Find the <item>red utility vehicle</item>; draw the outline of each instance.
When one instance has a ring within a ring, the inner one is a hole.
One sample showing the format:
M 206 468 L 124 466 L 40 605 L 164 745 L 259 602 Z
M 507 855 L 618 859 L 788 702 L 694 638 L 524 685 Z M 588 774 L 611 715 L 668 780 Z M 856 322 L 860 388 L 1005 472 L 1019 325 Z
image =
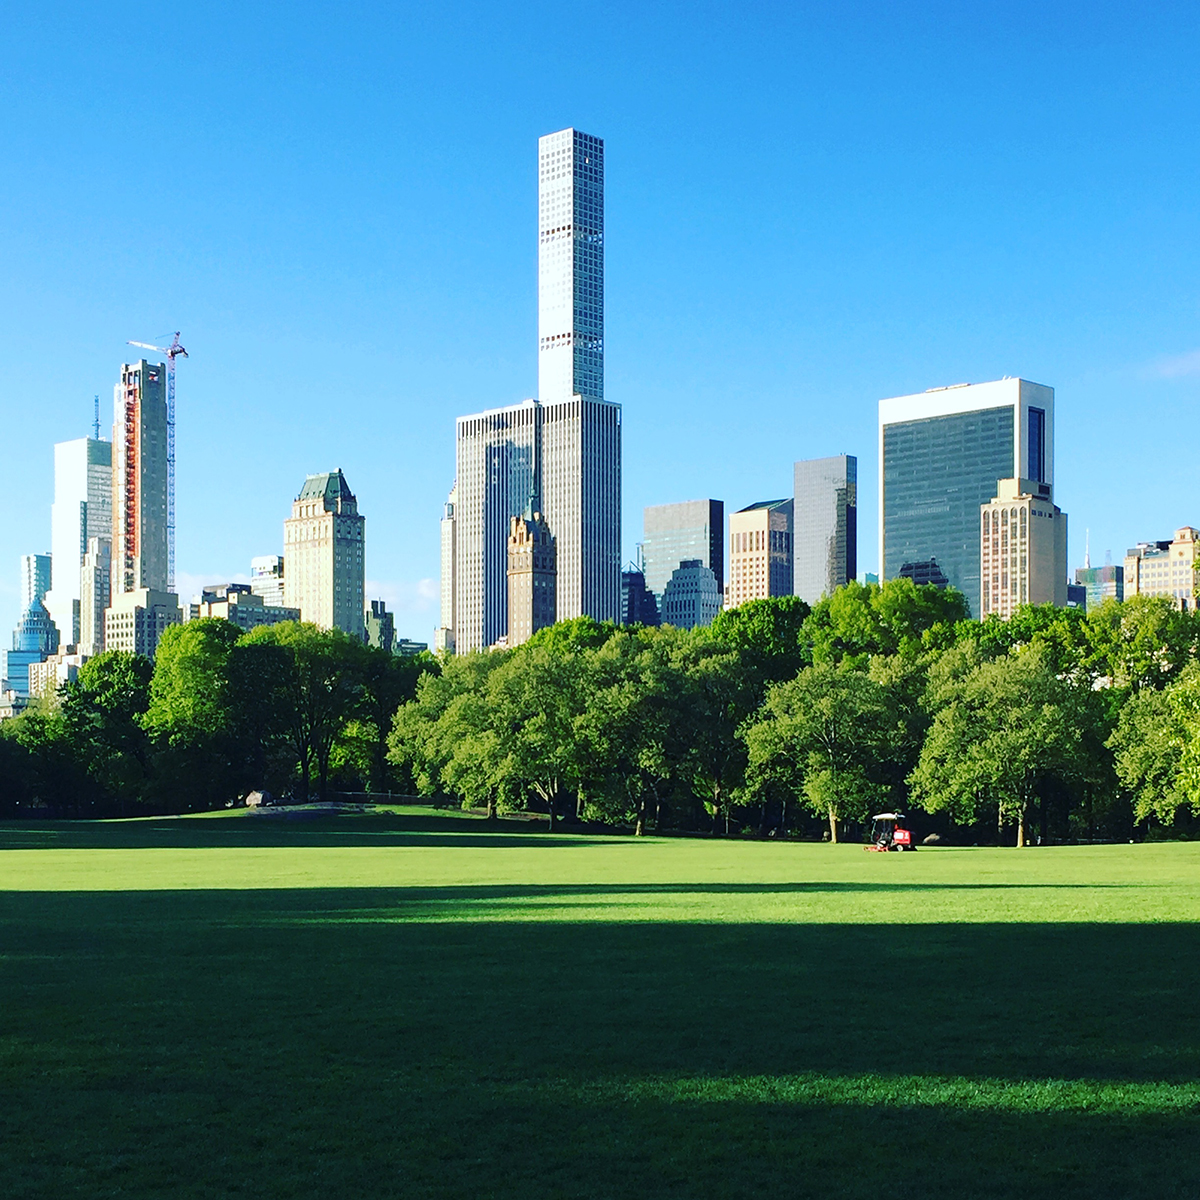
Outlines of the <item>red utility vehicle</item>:
M 911 851 L 916 849 L 911 831 L 904 826 L 905 815 L 896 813 L 886 812 L 874 815 L 872 821 L 871 843 L 863 848 L 869 851 L 885 852 L 890 851 Z

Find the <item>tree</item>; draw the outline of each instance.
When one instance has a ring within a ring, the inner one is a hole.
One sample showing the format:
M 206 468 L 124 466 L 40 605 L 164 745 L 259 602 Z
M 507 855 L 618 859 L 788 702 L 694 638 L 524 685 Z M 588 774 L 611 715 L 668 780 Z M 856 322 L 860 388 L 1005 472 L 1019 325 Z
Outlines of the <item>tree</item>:
M 204 618 L 167 628 L 161 636 L 156 653 L 148 708 L 142 721 L 158 749 L 159 779 L 180 807 L 215 808 L 235 798 L 243 789 L 245 777 L 238 747 L 238 725 L 230 673 L 230 658 L 241 636 L 240 628 L 223 619 Z
M 388 762 L 411 773 L 418 794 L 431 797 L 447 794 L 456 795 L 465 807 L 486 807 L 489 819 L 511 798 L 501 790 L 496 742 L 489 725 L 490 716 L 485 694 L 489 674 L 503 666 L 509 651 L 480 651 L 442 659 L 441 674 L 426 673 L 418 680 L 415 697 L 396 711 L 388 741 Z
M 393 720 L 400 705 L 414 698 L 421 676 L 439 671 L 438 660 L 427 652 L 413 656 L 398 656 L 379 647 L 369 647 L 364 650 L 360 677 L 362 688 L 354 716 L 344 729 L 339 747 L 343 759 L 365 782 L 368 790 L 374 792 L 390 791 L 393 783 L 393 766 L 388 757 L 388 739 L 393 727 Z
M 1162 688 L 1176 678 L 1185 665 L 1196 658 L 1200 623 L 1195 615 L 1178 610 L 1168 597 L 1150 597 L 1138 594 L 1122 602 L 1109 599 L 1088 613 L 1086 624 L 1090 651 L 1087 662 L 1096 675 L 1106 678 L 1114 687 L 1136 692 L 1146 688 Z
M 728 649 L 705 629 L 697 627 L 677 643 L 671 661 L 681 685 L 676 718 L 689 743 L 679 769 L 694 796 L 700 799 L 712 819 L 713 833 L 722 819 L 728 835 L 735 794 L 743 782 L 747 749 L 737 733 L 741 725 L 759 705 L 761 685 L 739 653 Z
M 498 669 L 489 676 L 486 692 L 489 725 L 496 751 L 496 784 L 512 793 L 532 791 L 547 807 L 550 830 L 554 829 L 560 797 L 565 790 L 577 794 L 585 770 L 574 726 L 582 708 L 583 653 L 571 648 L 564 652 L 553 644 L 531 641 L 515 649 Z
M 1050 776 L 1069 783 L 1085 774 L 1083 723 L 1078 718 L 1087 701 L 1050 667 L 1043 648 L 1034 646 L 977 665 L 960 683 L 948 685 L 910 780 L 916 797 L 928 811 L 946 811 L 959 821 L 974 820 L 980 803 L 995 803 L 1000 824 L 1010 821 L 1017 824 L 1016 845 L 1026 844 L 1026 821 L 1042 780 Z
M 299 774 L 301 798 L 309 799 L 313 772 L 317 775 L 320 800 L 326 799 L 330 760 L 335 741 L 354 710 L 362 692 L 361 669 L 365 649 L 361 643 L 339 630 L 324 630 L 306 622 L 284 622 L 273 626 L 256 628 L 245 636 L 249 645 L 264 644 L 279 646 L 286 657 L 287 667 L 278 689 L 279 719 L 291 747 Z
M 867 673 L 844 664 L 820 663 L 801 671 L 794 680 L 771 687 L 761 712 L 741 731 L 749 752 L 748 784 L 752 792 L 770 785 L 785 788 L 810 810 L 828 818 L 831 841 L 838 842 L 840 821 L 861 819 L 886 796 L 887 787 L 879 767 L 898 728 L 896 709 L 886 685 Z
M 144 801 L 150 780 L 151 746 L 142 719 L 149 706 L 153 663 L 145 656 L 109 650 L 84 663 L 77 678 L 60 689 L 60 712 L 66 734 L 89 774 L 124 816 L 130 804 Z
M 1185 707 L 1173 691 L 1145 688 L 1128 696 L 1121 710 L 1117 725 L 1107 743 L 1114 756 L 1116 774 L 1121 784 L 1132 796 L 1135 821 L 1144 821 L 1153 818 L 1168 826 L 1174 821 L 1177 813 L 1188 801 L 1187 783 L 1183 765 L 1189 740 Z M 1176 686 L 1190 686 L 1196 676 L 1193 668 L 1186 683 Z
M 792 678 L 811 661 L 811 650 L 805 632 L 805 624 L 810 614 L 810 606 L 798 596 L 783 596 L 749 601 L 719 613 L 710 627 L 710 636 L 723 648 L 738 653 L 750 671 L 760 679 L 764 690 L 769 683 Z
M 879 584 L 862 584 L 851 581 L 815 605 L 805 627 L 805 633 L 812 646 L 812 661 L 816 663 L 839 663 L 847 659 L 852 665 L 863 666 L 875 655 L 912 654 L 920 652 L 926 638 L 940 627 L 945 629 L 945 641 L 951 641 L 951 628 L 967 616 L 965 597 L 955 590 L 915 584 L 902 576 Z
M 620 631 L 585 659 L 584 708 L 576 722 L 584 782 L 589 794 L 589 809 L 615 822 L 633 821 L 635 835 L 643 836 L 651 819 L 658 827 L 663 796 L 683 757 L 683 722 L 678 719 L 677 701 L 682 685 L 671 659 L 671 648 L 686 633 L 670 628 Z

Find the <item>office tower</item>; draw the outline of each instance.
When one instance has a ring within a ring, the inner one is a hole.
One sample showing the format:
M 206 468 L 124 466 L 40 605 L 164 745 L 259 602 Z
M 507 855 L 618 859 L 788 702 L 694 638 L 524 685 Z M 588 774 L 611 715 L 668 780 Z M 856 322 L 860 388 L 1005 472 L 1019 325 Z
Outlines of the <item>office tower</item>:
M 250 591 L 261 598 L 264 605 L 270 607 L 285 607 L 284 598 L 284 573 L 285 567 L 283 555 L 265 555 L 251 558 L 251 572 Z
M 539 214 L 538 395 L 543 402 L 568 401 L 577 396 L 595 400 L 603 400 L 604 322 L 604 149 L 602 140 L 570 128 L 539 138 Z
M 643 568 L 647 586 L 660 600 L 674 571 L 686 560 L 697 560 L 714 573 L 719 589 L 723 595 L 725 584 L 724 555 L 724 502 L 713 499 L 689 501 L 645 507 L 643 515 Z
M 1200 557 L 1200 530 L 1185 525 L 1175 531 L 1173 540 L 1140 543 L 1127 551 L 1123 569 L 1125 598 L 1135 595 L 1165 596 L 1171 599 L 1177 608 L 1187 611 L 1196 608 L 1196 572 Z
M 1107 564 L 1101 567 L 1091 567 L 1077 568 L 1075 572 L 1075 584 L 1084 588 L 1086 593 L 1086 603 L 1089 610 L 1102 604 L 1105 599 L 1123 600 L 1125 592 L 1124 583 L 1124 567 L 1119 565 Z
M 507 634 L 507 548 L 511 517 L 521 514 L 533 487 L 540 497 L 543 514 L 555 537 L 557 568 L 556 614 L 559 621 L 586 614 L 600 621 L 620 618 L 620 407 L 579 399 L 546 405 L 534 400 L 456 420 L 455 585 L 455 648 L 459 653 L 486 647 Z
M 29 668 L 31 664 L 42 662 L 58 650 L 60 643 L 59 634 L 40 598 L 35 596 L 23 608 L 22 614 L 12 634 L 11 650 L 0 650 L 0 690 L 10 690 L 23 697 L 29 696 Z
M 793 582 L 792 502 L 791 498 L 757 503 L 730 515 L 729 584 L 726 593 L 725 607 L 734 608 L 749 600 L 792 594 Z
M 21 604 L 23 610 L 35 602 L 43 602 L 51 586 L 51 553 L 25 555 L 21 556 Z
M 714 572 L 697 558 L 681 561 L 673 572 L 664 589 L 661 604 L 661 620 L 663 624 L 685 629 L 710 625 L 722 608 L 722 596 Z
M 1044 485 L 1030 479 L 999 479 L 996 496 L 980 508 L 980 539 L 981 617 L 995 615 L 1007 620 L 1021 604 L 1067 605 L 1067 516 L 1043 494 Z
M 1067 595 L 1065 608 L 1078 609 L 1086 613 L 1088 604 L 1087 589 L 1083 584 L 1068 584 L 1066 589 Z
M 386 607 L 383 599 L 371 600 L 364 614 L 364 638 L 367 645 L 371 647 L 381 649 L 389 653 L 393 652 L 396 640 L 395 635 L 394 616 Z
M 243 583 L 225 583 L 205 587 L 189 606 L 186 619 L 215 618 L 227 620 L 244 630 L 300 620 L 300 609 L 266 604 L 262 596 L 253 592 L 251 585 Z
M 104 613 L 111 602 L 111 538 L 107 536 L 89 538 L 80 574 L 80 624 L 78 645 L 81 653 L 92 656 L 104 650 Z
M 539 399 L 459 418 L 456 423 L 456 496 L 453 509 L 453 570 L 443 561 L 443 588 L 453 576 L 453 627 L 447 624 L 443 605 L 443 630 L 452 630 L 455 650 L 470 651 L 493 644 L 508 631 L 507 549 L 511 518 L 521 515 L 533 488 L 555 540 L 557 569 L 556 616 L 560 620 L 582 615 L 615 622 L 620 614 L 621 409 L 603 399 L 603 143 L 570 128 L 539 140 Z
M 153 658 L 163 632 L 171 625 L 182 623 L 183 613 L 176 594 L 144 588 L 114 594 L 110 605 L 104 614 L 104 645 L 106 650 L 133 653 Z
M 621 574 L 621 611 L 620 624 L 625 625 L 640 625 L 654 627 L 660 624 L 658 604 L 654 595 L 646 585 L 644 572 L 641 567 L 632 563 Z
M 848 455 L 795 462 L 794 469 L 793 537 L 794 543 L 794 593 L 812 605 L 857 576 L 857 457 Z
M 123 365 L 115 396 L 114 436 L 112 446 L 112 594 L 145 590 L 167 593 L 171 590 L 168 500 L 166 366 L 143 361 Z M 86 538 L 79 541 L 79 558 L 86 548 Z M 100 536 L 98 528 L 87 536 Z
M 113 508 L 112 443 L 94 438 L 80 438 L 56 444 L 54 449 L 55 481 L 51 517 L 52 586 L 45 599 L 46 606 L 59 631 L 63 645 L 80 642 L 81 567 L 90 538 L 112 538 Z
M 931 389 L 925 393 L 882 400 L 879 405 L 880 499 L 880 560 L 883 579 L 899 577 L 903 564 L 935 563 L 950 585 L 962 591 L 974 616 L 981 612 L 979 527 L 980 507 L 996 496 L 1000 479 L 1024 478 L 1036 485 L 1039 500 L 1052 497 L 1054 452 L 1054 389 L 1012 377 L 993 382 Z
M 452 487 L 445 505 L 440 525 L 441 543 L 440 604 L 440 624 L 435 633 L 434 645 L 436 651 L 454 653 L 456 644 L 455 632 L 458 624 L 456 612 L 457 586 L 457 527 L 455 510 L 457 498 L 457 487 Z
M 507 646 L 512 647 L 525 642 L 538 630 L 554 624 L 556 619 L 556 544 L 551 531 L 542 514 L 534 509 L 531 502 L 522 516 L 511 518 L 507 558 L 508 614 Z
M 309 475 L 292 508 L 292 516 L 284 522 L 285 606 L 300 609 L 303 620 L 325 628 L 337 628 L 362 641 L 364 629 L 364 518 L 358 512 L 356 501 L 340 468 L 333 472 Z

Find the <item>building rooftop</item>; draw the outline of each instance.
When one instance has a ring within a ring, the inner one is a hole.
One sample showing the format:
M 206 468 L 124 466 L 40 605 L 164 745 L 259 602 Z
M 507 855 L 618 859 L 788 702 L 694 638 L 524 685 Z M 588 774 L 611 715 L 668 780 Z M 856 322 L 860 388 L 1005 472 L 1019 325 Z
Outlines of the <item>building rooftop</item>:
M 353 501 L 355 498 L 349 488 L 341 469 L 339 468 L 332 472 L 321 473 L 307 476 L 306 481 L 297 499 L 321 499 L 328 503 L 341 499 Z
M 790 503 L 789 499 L 774 500 L 757 502 L 747 506 L 738 512 L 747 512 L 764 509 L 772 509 L 780 507 Z

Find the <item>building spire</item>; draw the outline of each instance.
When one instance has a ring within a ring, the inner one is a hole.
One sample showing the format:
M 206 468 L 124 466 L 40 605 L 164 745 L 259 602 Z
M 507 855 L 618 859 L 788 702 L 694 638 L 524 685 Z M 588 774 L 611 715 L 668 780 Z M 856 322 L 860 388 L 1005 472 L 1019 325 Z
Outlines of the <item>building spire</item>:
M 1090 569 L 1090 528 L 1085 531 L 1085 569 Z

